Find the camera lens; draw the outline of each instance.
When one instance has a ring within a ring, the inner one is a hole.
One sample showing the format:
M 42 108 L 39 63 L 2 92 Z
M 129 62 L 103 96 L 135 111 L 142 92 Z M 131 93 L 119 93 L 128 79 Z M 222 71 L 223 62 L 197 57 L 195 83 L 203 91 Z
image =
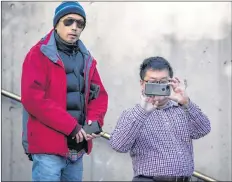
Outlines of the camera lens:
M 165 91 L 165 88 L 162 88 L 162 91 Z

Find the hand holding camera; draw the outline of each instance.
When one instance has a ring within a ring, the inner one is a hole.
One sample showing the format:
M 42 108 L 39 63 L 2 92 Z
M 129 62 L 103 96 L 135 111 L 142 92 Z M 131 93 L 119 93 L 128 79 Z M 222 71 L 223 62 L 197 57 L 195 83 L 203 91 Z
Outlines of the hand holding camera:
M 155 83 L 149 82 L 145 84 L 145 88 L 144 95 L 146 95 L 148 97 L 153 98 L 156 96 L 163 96 L 167 97 L 172 100 L 182 105 L 188 105 L 189 99 L 186 93 L 186 85 L 185 85 L 176 77 L 171 79 L 166 83 Z M 171 87 L 173 91 L 172 93 L 171 91 Z
M 189 97 L 187 96 L 186 89 L 186 84 L 184 84 L 176 77 L 172 79 L 171 78 L 169 85 L 171 85 L 171 86 L 173 90 L 172 94 L 168 97 L 170 99 L 184 106 L 187 106 L 189 102 Z
M 102 129 L 97 121 L 91 122 L 93 121 L 89 120 L 88 123 L 85 124 L 81 130 L 77 133 L 75 138 L 77 143 L 83 142 L 84 138 L 87 141 L 96 138 L 100 137 L 100 133 L 102 132 Z
M 140 105 L 147 113 L 151 113 L 153 111 L 158 107 L 158 103 L 160 102 L 154 100 L 156 99 L 152 96 L 153 97 L 148 97 L 144 94 L 141 95 Z

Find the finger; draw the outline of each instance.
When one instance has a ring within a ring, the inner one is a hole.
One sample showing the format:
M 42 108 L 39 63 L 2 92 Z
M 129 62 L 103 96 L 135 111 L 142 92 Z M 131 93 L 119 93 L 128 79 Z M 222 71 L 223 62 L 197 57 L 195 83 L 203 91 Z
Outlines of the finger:
M 89 138 L 87 139 L 91 140 L 95 138 L 93 135 L 89 135 Z
M 171 79 L 170 78 L 170 83 L 172 83 L 179 84 L 180 82 L 180 80 L 176 77 Z
M 168 98 L 176 102 L 178 102 L 178 98 L 175 97 L 171 95 L 172 96 L 168 96 Z
M 146 95 L 145 94 L 145 90 L 143 88 L 142 92 L 142 96 Z
M 91 137 L 92 139 L 96 138 L 93 134 L 92 132 Z
M 176 83 L 175 83 L 170 82 L 170 83 L 167 84 L 170 85 L 173 89 L 174 90 L 177 86 L 178 88 L 178 84 Z
M 83 130 L 81 130 L 82 135 L 87 141 L 87 135 L 85 131 Z
M 151 97 L 141 96 L 142 101 L 149 102 L 150 98 Z
M 80 141 L 79 134 L 77 134 L 76 137 L 76 142 L 79 143 Z
M 183 93 L 184 91 L 184 89 L 179 87 L 178 86 L 175 90 L 176 93 Z
M 172 88 L 174 92 L 178 93 L 186 91 L 185 90 L 185 88 L 180 86 L 180 85 L 172 83 L 169 83 L 169 84 Z
M 155 107 L 158 107 L 159 101 L 155 101 L 155 104 L 154 102 Z
M 140 96 L 141 100 L 146 101 L 147 98 L 149 98 L 144 95 L 142 95 Z
M 152 96 L 150 98 L 149 96 L 149 101 L 147 102 L 152 103 L 155 101 L 156 97 L 157 96 Z
M 98 134 L 92 133 L 92 135 L 95 139 L 96 138 L 100 137 L 100 134 L 96 135 Z
M 173 78 L 172 77 L 169 81 L 169 83 L 176 83 L 176 80 Z
M 175 77 L 175 79 L 179 84 L 181 82 L 178 77 Z
M 83 136 L 81 132 L 78 133 L 79 137 L 79 142 L 82 142 L 83 140 Z
M 186 80 L 182 81 L 178 78 L 176 77 L 175 77 L 176 82 L 178 86 L 183 87 L 181 88 L 186 89 L 187 88 L 186 83 L 187 85 Z
M 152 103 L 153 101 L 153 99 L 151 97 L 147 99 L 148 104 L 149 103 Z
M 91 125 L 92 123 L 92 121 L 90 119 L 88 122 L 88 125 Z
M 176 89 L 178 88 L 179 90 L 180 86 L 182 88 L 180 84 L 178 83 L 173 83 L 171 82 L 167 85 L 170 85 L 176 93 Z M 183 88 L 184 88 L 184 87 L 183 86 Z
M 88 134 L 85 136 L 87 137 L 87 141 L 92 139 L 92 136 Z
M 153 101 L 152 103 L 153 107 L 157 107 L 159 103 L 159 101 Z
M 167 84 L 170 85 L 173 87 L 177 84 L 172 82 L 171 82 Z

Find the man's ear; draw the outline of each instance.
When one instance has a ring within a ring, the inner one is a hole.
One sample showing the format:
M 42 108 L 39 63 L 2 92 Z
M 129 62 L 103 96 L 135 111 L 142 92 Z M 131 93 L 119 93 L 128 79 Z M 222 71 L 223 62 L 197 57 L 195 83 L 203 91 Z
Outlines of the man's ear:
M 140 84 L 142 87 L 143 84 L 143 80 L 140 80 Z
M 59 22 L 55 25 L 54 29 L 57 31 L 58 26 Z

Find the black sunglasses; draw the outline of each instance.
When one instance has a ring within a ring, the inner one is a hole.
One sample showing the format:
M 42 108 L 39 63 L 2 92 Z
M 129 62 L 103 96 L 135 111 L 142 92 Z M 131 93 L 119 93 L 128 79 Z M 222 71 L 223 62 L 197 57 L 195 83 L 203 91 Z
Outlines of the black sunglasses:
M 77 26 L 79 28 L 84 28 L 85 26 L 85 21 L 81 20 L 71 19 L 73 18 L 69 18 L 64 20 L 63 21 L 64 25 L 67 26 L 71 26 L 75 21 Z

